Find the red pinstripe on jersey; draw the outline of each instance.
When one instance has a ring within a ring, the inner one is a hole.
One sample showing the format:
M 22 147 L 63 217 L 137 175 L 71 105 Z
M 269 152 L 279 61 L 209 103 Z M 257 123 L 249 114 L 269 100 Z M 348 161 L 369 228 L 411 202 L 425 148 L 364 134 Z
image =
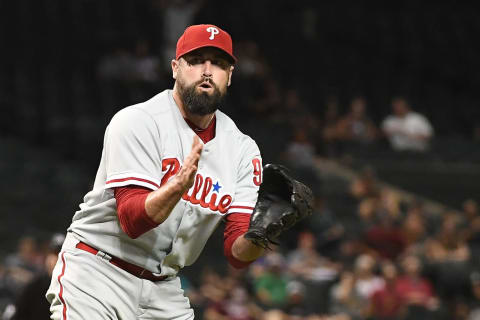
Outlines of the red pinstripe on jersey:
M 250 214 L 253 212 L 255 203 L 247 202 L 233 202 L 231 206 L 229 206 L 227 215 L 228 214 L 237 213 L 243 213 Z
M 233 205 L 228 208 L 230 209 L 248 209 L 253 210 L 254 208 L 255 207 L 247 206 L 233 206 Z M 234 211 L 236 210 L 231 210 Z
M 114 179 L 110 180 L 106 182 L 107 185 L 110 184 L 118 182 L 122 182 L 132 180 L 144 182 L 150 184 L 155 187 L 157 188 L 161 187 L 158 184 L 149 180 L 140 178 L 132 177 L 126 177 L 128 178 Z
M 62 273 L 58 276 L 58 280 L 60 287 L 59 298 L 61 302 L 63 305 L 63 319 L 65 320 L 67 319 L 66 314 L 67 308 L 63 295 L 63 286 L 61 282 L 61 278 L 62 278 L 65 272 L 65 267 L 66 267 L 64 255 L 65 252 L 63 252 L 61 256 L 63 265 L 62 268 Z

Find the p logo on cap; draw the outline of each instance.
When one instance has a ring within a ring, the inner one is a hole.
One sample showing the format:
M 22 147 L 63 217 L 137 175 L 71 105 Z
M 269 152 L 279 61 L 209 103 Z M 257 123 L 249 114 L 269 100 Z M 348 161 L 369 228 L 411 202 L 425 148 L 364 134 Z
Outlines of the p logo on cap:
M 235 63 L 237 60 L 233 53 L 233 48 L 231 36 L 227 32 L 216 26 L 207 24 L 202 25 L 194 25 L 187 28 L 177 42 L 176 53 L 176 58 L 177 60 L 182 56 L 194 50 L 204 47 L 215 47 L 225 52 Z
M 208 27 L 206 30 L 211 33 L 211 36 L 209 38 L 210 40 L 214 40 L 215 35 L 218 34 L 219 34 L 219 30 L 217 28 L 213 27 Z

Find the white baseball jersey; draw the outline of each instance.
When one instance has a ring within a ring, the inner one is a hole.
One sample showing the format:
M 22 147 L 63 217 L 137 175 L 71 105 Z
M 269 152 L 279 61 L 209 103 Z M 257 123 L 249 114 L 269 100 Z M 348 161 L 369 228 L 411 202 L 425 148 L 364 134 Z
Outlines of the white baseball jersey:
M 382 122 L 382 128 L 387 131 L 393 131 L 390 137 L 391 146 L 396 150 L 407 150 L 426 151 L 429 146 L 429 139 L 419 139 L 413 136 L 418 135 L 422 135 L 426 137 L 431 137 L 434 133 L 433 127 L 425 116 L 415 112 L 408 112 L 403 118 L 395 115 L 390 115 Z
M 136 185 L 156 190 L 175 175 L 190 152 L 195 133 L 187 124 L 173 98 L 171 90 L 166 90 L 146 102 L 131 106 L 119 111 L 112 119 L 106 130 L 102 157 L 93 188 L 85 197 L 68 230 L 75 234 L 79 240 L 119 258 L 143 267 L 157 274 L 173 276 L 183 267 L 192 264 L 202 251 L 206 242 L 225 215 L 232 212 L 251 213 L 256 202 L 259 186 L 261 182 L 261 156 L 256 143 L 249 137 L 241 133 L 232 120 L 222 112 L 216 110 L 216 131 L 215 138 L 205 144 L 199 163 L 194 184 L 176 205 L 168 218 L 160 225 L 135 239 L 129 238 L 121 228 L 117 215 L 113 188 L 129 185 Z

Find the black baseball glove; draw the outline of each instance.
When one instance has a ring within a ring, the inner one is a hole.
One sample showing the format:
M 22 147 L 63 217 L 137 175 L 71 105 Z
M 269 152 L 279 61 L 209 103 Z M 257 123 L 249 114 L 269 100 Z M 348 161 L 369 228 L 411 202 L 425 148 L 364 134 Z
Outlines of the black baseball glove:
M 263 181 L 260 186 L 258 198 L 250 220 L 249 228 L 244 237 L 255 244 L 264 248 L 269 248 L 270 243 L 277 244 L 276 239 L 281 233 L 312 213 L 313 201 L 313 194 L 310 188 L 298 181 L 292 178 L 285 167 L 274 164 L 266 164 L 263 169 Z

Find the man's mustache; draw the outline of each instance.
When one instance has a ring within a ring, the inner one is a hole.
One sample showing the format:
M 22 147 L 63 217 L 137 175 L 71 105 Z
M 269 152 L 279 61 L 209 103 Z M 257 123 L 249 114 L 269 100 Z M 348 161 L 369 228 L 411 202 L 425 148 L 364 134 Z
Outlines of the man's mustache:
M 217 89 L 217 85 L 213 82 L 212 78 L 208 77 L 203 77 L 203 79 L 196 82 L 195 85 L 196 86 L 197 86 L 205 82 L 208 82 L 213 88 Z

